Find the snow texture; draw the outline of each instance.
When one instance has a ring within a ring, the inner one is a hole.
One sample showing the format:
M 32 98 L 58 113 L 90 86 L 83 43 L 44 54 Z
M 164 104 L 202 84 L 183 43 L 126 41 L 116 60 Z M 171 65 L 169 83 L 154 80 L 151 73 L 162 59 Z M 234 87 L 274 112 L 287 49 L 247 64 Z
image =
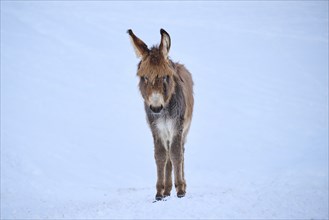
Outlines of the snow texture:
M 147 2 L 84 1 L 1 1 L 1 219 L 198 219 L 328 219 L 328 1 L 182 1 Z M 138 63 L 126 32 L 130 28 L 150 46 L 160 42 L 160 28 L 164 28 L 171 36 L 171 58 L 184 64 L 192 73 L 195 84 L 195 109 L 185 151 L 187 190 L 187 197 L 178 199 L 174 191 L 168 200 L 154 203 L 156 174 L 151 133 L 146 122 L 143 104 L 137 85 L 136 67 Z

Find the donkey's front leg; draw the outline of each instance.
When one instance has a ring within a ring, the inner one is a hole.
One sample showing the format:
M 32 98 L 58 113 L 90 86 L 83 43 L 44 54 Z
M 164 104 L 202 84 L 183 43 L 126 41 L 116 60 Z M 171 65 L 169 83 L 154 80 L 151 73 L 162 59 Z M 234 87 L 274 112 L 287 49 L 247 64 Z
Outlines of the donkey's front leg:
M 165 184 L 164 195 L 165 197 L 170 196 L 170 195 L 172 188 L 172 163 L 170 159 L 168 154 L 167 153 L 168 157 L 167 155 L 167 160 L 165 168 Z
M 186 192 L 186 184 L 185 180 L 183 176 L 183 153 L 182 138 L 180 134 L 178 134 L 174 139 L 172 146 L 170 150 L 170 157 L 172 161 L 174 169 L 175 183 L 175 185 L 177 193 L 177 197 L 181 198 L 185 196 Z
M 157 167 L 157 179 L 156 188 L 157 192 L 155 198 L 156 200 L 160 200 L 163 199 L 164 195 L 165 174 L 165 167 L 167 158 L 167 154 L 166 150 L 162 144 L 160 140 L 155 140 L 155 159 Z

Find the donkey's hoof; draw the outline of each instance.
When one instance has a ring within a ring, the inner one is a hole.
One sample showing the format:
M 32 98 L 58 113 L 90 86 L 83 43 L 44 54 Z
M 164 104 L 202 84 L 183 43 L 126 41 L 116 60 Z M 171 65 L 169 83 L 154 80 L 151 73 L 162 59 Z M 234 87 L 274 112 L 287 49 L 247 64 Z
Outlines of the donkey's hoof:
M 179 192 L 178 194 L 177 192 L 177 197 L 180 198 L 184 197 L 185 196 L 185 192 Z
M 156 201 L 159 201 L 163 199 L 165 197 L 161 195 L 156 195 L 155 198 Z

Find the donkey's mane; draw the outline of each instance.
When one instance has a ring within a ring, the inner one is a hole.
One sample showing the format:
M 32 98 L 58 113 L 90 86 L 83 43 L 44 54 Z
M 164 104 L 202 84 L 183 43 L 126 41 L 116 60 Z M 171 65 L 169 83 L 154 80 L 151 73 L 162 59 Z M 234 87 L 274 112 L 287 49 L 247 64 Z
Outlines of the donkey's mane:
M 169 75 L 169 76 L 173 76 L 175 75 L 174 64 L 169 58 L 164 58 L 159 48 L 157 45 L 152 47 L 151 48 L 147 57 L 138 64 L 138 68 L 137 75 L 141 77 L 147 77 L 150 81 L 154 81 L 157 77 L 163 77 Z

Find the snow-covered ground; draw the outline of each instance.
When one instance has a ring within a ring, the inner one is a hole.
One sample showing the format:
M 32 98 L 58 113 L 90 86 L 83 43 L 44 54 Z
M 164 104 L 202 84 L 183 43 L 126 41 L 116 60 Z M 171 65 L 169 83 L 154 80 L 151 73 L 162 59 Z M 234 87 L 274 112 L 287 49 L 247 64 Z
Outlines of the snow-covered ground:
M 1 1 L 1 219 L 58 219 L 62 218 L 119 219 L 125 218 L 158 219 L 222 218 L 227 219 L 328 219 L 328 1 L 240 1 L 178 2 L 46 1 Z M 168 31 L 172 38 L 171 58 L 184 64 L 192 72 L 195 84 L 195 112 L 185 151 L 187 190 L 186 198 L 179 199 L 173 194 L 167 201 L 153 203 L 156 176 L 151 133 L 146 123 L 142 100 L 137 87 L 136 66 L 138 62 L 126 32 L 130 28 L 149 45 L 159 43 L 161 27 Z

